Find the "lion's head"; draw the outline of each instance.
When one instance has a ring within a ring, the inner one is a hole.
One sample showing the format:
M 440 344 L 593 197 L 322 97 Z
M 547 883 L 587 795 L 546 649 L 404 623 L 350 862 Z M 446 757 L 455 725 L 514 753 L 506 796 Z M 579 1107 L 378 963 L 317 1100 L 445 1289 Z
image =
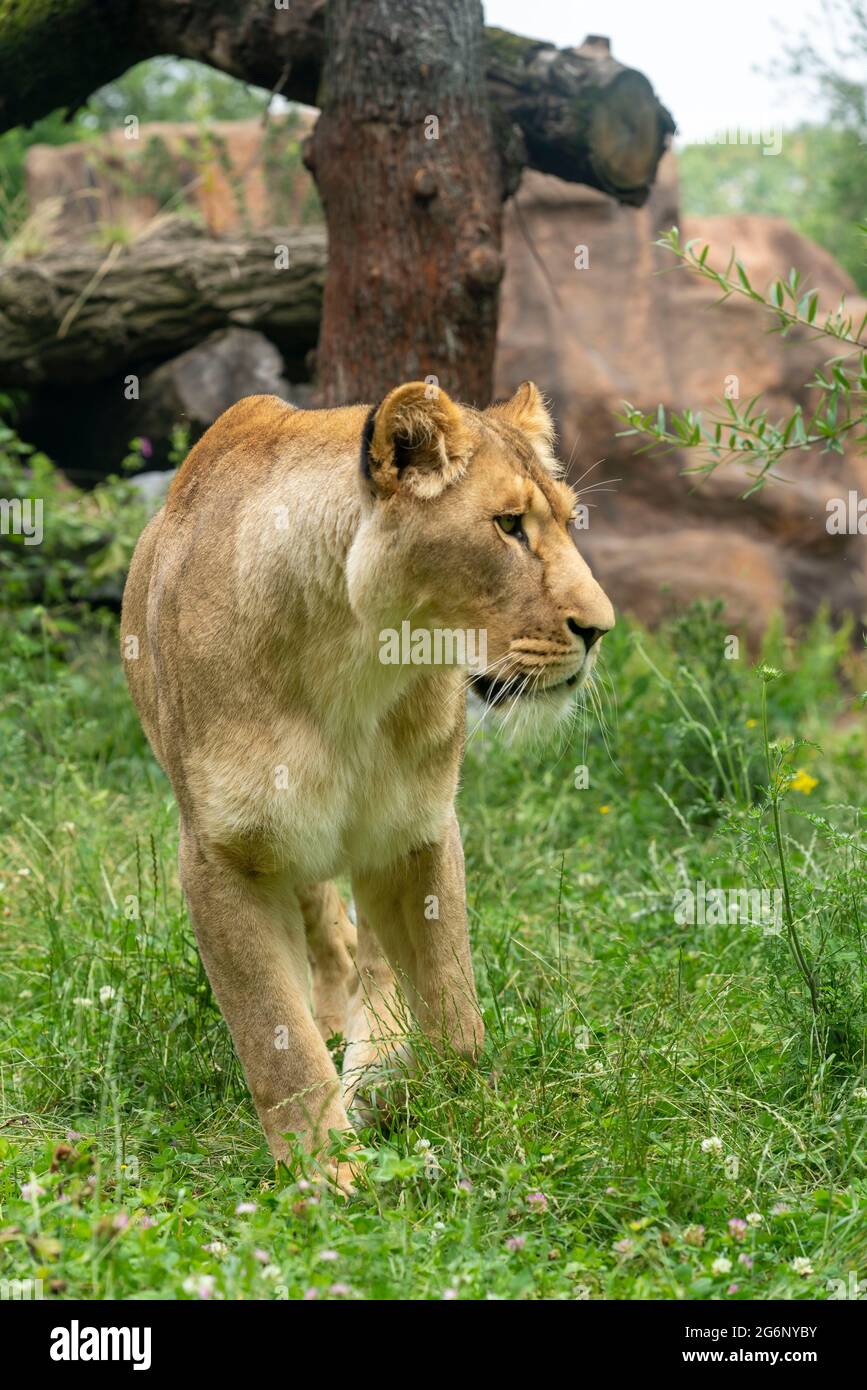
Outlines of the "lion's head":
M 552 453 L 553 424 L 535 385 L 526 381 L 511 400 L 480 412 L 454 404 L 442 390 L 416 381 L 396 388 L 367 417 L 361 450 L 362 521 L 349 558 L 349 591 L 353 610 L 367 623 L 389 631 L 409 622 L 414 630 L 484 633 L 484 664 L 473 672 L 473 687 L 501 716 L 520 709 L 544 725 L 567 714 L 596 661 L 600 637 L 614 625 L 614 609 L 575 546 L 569 527 L 577 501 Z

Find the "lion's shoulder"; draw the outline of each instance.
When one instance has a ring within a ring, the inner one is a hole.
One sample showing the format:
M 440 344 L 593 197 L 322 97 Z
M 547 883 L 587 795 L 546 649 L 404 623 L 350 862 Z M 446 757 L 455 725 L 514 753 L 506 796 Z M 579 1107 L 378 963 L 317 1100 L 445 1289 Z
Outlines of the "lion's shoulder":
M 355 446 L 369 410 L 365 405 L 317 410 L 301 410 L 273 395 L 257 395 L 241 398 L 218 418 L 192 448 L 174 478 L 167 497 L 166 511 L 169 516 L 188 510 L 195 502 L 203 486 L 228 486 L 231 491 L 247 490 L 277 465 L 283 468 L 314 456 L 327 460 L 328 456 Z

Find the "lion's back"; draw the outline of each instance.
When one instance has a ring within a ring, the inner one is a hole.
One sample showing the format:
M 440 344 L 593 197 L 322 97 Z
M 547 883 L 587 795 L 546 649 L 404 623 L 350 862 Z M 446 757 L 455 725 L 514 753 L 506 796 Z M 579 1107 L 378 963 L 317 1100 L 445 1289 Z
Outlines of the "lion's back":
M 148 635 L 148 607 L 152 575 L 165 511 L 163 507 L 145 526 L 136 545 L 125 584 L 122 605 L 120 632 L 121 655 L 125 674 L 130 693 L 138 710 L 144 730 L 159 761 L 163 763 L 158 730 L 156 672 Z
M 244 397 L 219 416 L 191 450 L 170 486 L 166 504 L 166 517 L 173 519 L 194 508 L 205 492 L 241 499 L 278 467 L 282 471 L 295 465 L 317 464 L 326 469 L 331 459 L 344 453 L 348 445 L 354 448 L 369 409 L 366 405 L 317 410 L 299 410 L 273 394 Z

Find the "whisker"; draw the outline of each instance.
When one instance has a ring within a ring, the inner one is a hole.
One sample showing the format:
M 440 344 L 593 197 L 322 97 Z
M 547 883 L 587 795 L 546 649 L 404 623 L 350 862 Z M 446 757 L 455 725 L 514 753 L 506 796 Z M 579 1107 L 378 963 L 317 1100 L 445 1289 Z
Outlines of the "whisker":
M 623 478 L 611 478 L 598 481 L 583 489 L 572 489 L 577 497 L 585 496 L 594 491 L 617 491 L 617 489 L 612 487 L 608 487 L 607 484 L 620 482 Z
M 602 707 L 599 692 L 593 679 L 587 681 L 587 690 L 595 712 L 606 753 L 612 765 L 616 770 L 620 770 L 612 751 L 609 739 L 610 731 L 607 724 Z
M 487 715 L 496 702 L 497 693 L 496 689 L 492 688 L 485 699 L 482 712 L 476 725 L 467 738 L 465 744 L 465 749 L 484 725 Z M 499 665 L 511 657 L 512 653 L 507 653 L 491 666 L 487 668 L 484 674 L 492 673 Z
M 571 465 L 580 437 L 580 430 L 576 431 L 576 432 L 573 444 L 569 454 L 569 457 L 564 467 L 564 474 L 567 473 Z
M 604 461 L 603 459 L 599 459 L 589 466 L 582 475 L 578 478 L 573 486 L 576 486 L 594 469 L 600 466 Z M 577 443 L 577 435 L 576 437 L 576 445 Z M 571 462 L 571 455 L 570 457 L 570 464 Z
M 465 691 L 471 688 L 475 680 L 480 676 L 492 676 L 497 670 L 502 669 L 503 665 L 511 659 L 511 653 L 507 652 L 500 657 L 495 661 L 481 668 L 473 670 L 466 675 L 462 683 L 462 690 Z
M 517 712 L 520 707 L 520 701 L 525 692 L 533 679 L 532 673 L 525 676 L 523 681 L 513 697 L 511 705 L 504 718 L 499 730 L 501 737 L 505 736 L 509 723 L 516 718 Z

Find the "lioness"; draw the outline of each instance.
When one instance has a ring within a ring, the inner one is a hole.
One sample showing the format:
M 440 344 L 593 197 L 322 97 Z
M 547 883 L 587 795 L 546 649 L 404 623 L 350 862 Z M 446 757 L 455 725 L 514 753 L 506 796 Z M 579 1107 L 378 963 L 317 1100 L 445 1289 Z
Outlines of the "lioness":
M 431 1039 L 474 1057 L 484 1040 L 467 937 L 463 856 L 454 805 L 465 733 L 466 668 L 382 661 L 382 633 L 402 628 L 482 631 L 486 637 L 487 664 L 469 678 L 499 714 L 518 708 L 555 721 L 568 713 L 614 619 L 612 607 L 569 537 L 575 499 L 552 455 L 553 424 L 533 383 L 525 383 L 511 400 L 482 411 L 461 407 L 430 385 L 410 382 L 393 390 L 378 406 L 302 412 L 269 395 L 245 398 L 223 414 L 192 449 L 137 545 L 124 595 L 121 637 L 128 683 L 150 744 L 174 787 L 180 814 L 180 871 L 204 965 L 234 1038 L 272 1153 L 287 1158 L 291 1131 L 315 1154 L 325 1147 L 329 1129 L 345 1130 L 358 1088 L 396 1056 L 410 1065 L 402 1000 Z M 330 880 L 341 871 L 351 874 L 358 937 Z M 326 1041 L 335 1032 L 347 1037 L 342 1090 Z M 343 1163 L 331 1174 L 344 1186 L 351 1180 Z

